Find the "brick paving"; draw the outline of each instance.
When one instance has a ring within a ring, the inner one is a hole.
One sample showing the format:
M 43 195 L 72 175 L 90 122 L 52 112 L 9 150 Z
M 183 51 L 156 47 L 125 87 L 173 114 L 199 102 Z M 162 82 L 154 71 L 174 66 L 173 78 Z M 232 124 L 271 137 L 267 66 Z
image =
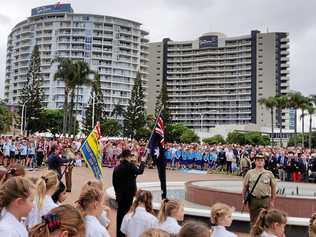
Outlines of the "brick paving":
M 92 174 L 88 168 L 82 167 L 81 168 L 75 167 L 72 173 L 72 192 L 68 194 L 68 196 L 65 203 L 73 204 L 75 202 L 79 195 L 81 188 L 86 181 L 95 179 Z M 167 170 L 167 181 L 180 181 L 203 180 L 209 180 L 221 178 L 222 179 L 240 179 L 239 177 L 227 175 L 215 174 L 191 174 Z M 143 175 L 138 176 L 137 181 L 140 182 L 155 182 L 159 181 L 157 171 L 154 169 L 146 169 Z M 103 168 L 104 174 L 104 180 L 103 180 L 105 188 L 112 186 L 112 176 L 113 168 Z M 116 236 L 115 235 L 115 227 L 116 229 L 115 221 L 116 211 L 112 208 L 109 215 L 112 222 L 109 228 L 110 233 L 112 237 Z M 47 170 L 41 168 L 41 170 L 28 172 L 26 176 L 32 176 L 36 177 L 40 175 Z M 243 234 L 238 234 L 238 236 L 243 237 L 250 236 Z

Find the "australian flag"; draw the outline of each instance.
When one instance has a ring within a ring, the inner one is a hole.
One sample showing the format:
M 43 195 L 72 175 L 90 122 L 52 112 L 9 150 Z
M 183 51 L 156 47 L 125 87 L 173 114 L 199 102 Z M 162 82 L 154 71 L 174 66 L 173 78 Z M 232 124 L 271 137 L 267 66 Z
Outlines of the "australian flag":
M 158 160 L 162 160 L 163 159 L 164 147 L 164 123 L 163 119 L 161 115 L 159 115 L 157 119 L 156 125 L 150 140 L 149 143 L 150 154 L 153 159 L 156 164 Z
M 166 164 L 164 158 L 164 122 L 162 117 L 160 113 L 157 119 L 155 127 L 152 135 L 149 142 L 149 146 L 150 154 L 153 160 L 157 167 L 162 193 L 162 199 L 165 199 L 167 194 L 166 183 Z

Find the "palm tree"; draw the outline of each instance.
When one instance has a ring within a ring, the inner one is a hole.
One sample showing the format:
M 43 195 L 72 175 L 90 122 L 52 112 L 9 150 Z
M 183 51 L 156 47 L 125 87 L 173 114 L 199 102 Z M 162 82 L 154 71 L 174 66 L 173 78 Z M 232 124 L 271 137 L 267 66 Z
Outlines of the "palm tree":
M 77 101 L 76 106 L 78 103 L 78 89 L 83 85 L 88 85 L 92 82 L 89 78 L 89 77 L 93 72 L 90 70 L 89 65 L 85 62 L 81 60 L 79 61 L 75 61 L 74 63 L 75 71 L 75 75 L 74 82 L 71 89 L 72 89 L 70 96 L 71 100 L 70 107 L 69 119 L 70 117 L 69 128 L 69 133 L 71 133 L 71 129 L 73 126 L 73 135 L 75 135 L 76 131 L 76 120 L 77 119 L 73 120 L 74 99 L 76 91 L 77 91 Z
M 293 92 L 288 94 L 289 100 L 289 107 L 295 109 L 295 125 L 294 129 L 295 139 L 294 138 L 295 148 L 297 145 L 297 110 L 300 109 L 301 106 L 304 102 L 304 96 L 299 92 Z
M 280 146 L 283 147 L 283 140 L 282 142 L 283 135 L 282 131 L 283 127 L 282 114 L 282 110 L 283 110 L 289 107 L 289 100 L 288 96 L 276 96 L 275 99 L 275 103 L 278 113 L 281 113 L 281 117 L 279 118 L 278 119 L 278 123 L 280 130 Z
M 302 126 L 302 148 L 304 148 L 304 141 L 305 141 L 304 137 L 304 133 L 305 129 L 304 130 L 305 118 L 305 111 L 308 109 L 310 101 L 309 100 L 307 97 L 303 97 L 302 101 L 299 108 L 300 108 L 302 112 L 301 116 Z
M 56 73 L 54 75 L 54 80 L 59 80 L 64 82 L 64 101 L 63 108 L 64 112 L 63 119 L 63 135 L 65 135 L 67 131 L 68 123 L 68 100 L 69 94 L 71 91 L 73 87 L 75 75 L 75 69 L 74 64 L 72 60 L 68 58 L 58 58 L 52 61 L 54 62 L 58 62 L 58 65 Z
M 315 112 L 316 111 L 313 103 L 311 102 L 310 102 L 307 108 L 308 113 L 310 117 L 309 118 L 309 148 L 311 151 L 312 141 L 312 116 Z
M 272 148 L 274 144 L 274 110 L 276 106 L 276 101 L 274 97 L 271 96 L 267 98 L 263 98 L 259 100 L 259 103 L 263 105 L 268 109 L 270 109 L 271 119 L 271 138 Z
M 123 105 L 122 106 L 119 102 L 118 104 L 115 104 L 113 109 L 111 113 L 111 116 L 115 117 L 116 120 L 117 118 L 118 117 L 123 116 L 125 111 Z

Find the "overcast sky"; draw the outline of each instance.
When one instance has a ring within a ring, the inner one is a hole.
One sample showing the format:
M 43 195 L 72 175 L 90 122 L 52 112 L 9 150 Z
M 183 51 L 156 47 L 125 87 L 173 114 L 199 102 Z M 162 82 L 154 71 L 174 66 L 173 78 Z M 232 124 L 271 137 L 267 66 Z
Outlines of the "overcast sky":
M 316 0 L 201 0 L 72 0 L 65 3 L 71 3 L 75 13 L 90 13 L 114 16 L 135 20 L 142 23 L 144 29 L 150 32 L 149 39 L 153 41 L 159 41 L 164 37 L 168 37 L 174 40 L 189 40 L 197 38 L 205 32 L 222 32 L 229 36 L 248 34 L 252 30 L 257 29 L 263 32 L 281 31 L 290 33 L 290 83 L 291 89 L 298 90 L 308 95 L 316 92 L 316 72 L 315 68 L 316 42 Z M 5 66 L 7 37 L 14 25 L 30 16 L 31 8 L 43 5 L 56 3 L 55 1 L 37 0 L 9 0 L 1 1 L 0 14 L 0 94 L 2 98 L 4 88 Z

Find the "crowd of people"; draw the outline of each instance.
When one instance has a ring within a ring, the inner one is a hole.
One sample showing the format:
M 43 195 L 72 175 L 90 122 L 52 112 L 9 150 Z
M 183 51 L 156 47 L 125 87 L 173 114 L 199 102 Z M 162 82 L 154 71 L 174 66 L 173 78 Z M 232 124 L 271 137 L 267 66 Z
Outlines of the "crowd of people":
M 51 170 L 45 171 L 41 177 L 25 177 L 25 173 L 20 165 L 14 165 L 2 174 L 0 189 L 0 207 L 1 211 L 0 226 L 0 236 L 17 237 L 67 237 L 110 237 L 108 227 L 113 222 L 108 215 L 109 207 L 105 206 L 105 194 L 102 182 L 95 180 L 88 181 L 82 186 L 79 196 L 73 205 L 63 204 L 64 200 L 60 194 L 57 199 L 53 197 L 60 184 L 60 180 L 57 173 Z M 223 203 L 215 203 L 210 209 L 210 223 L 213 227 L 209 228 L 205 223 L 186 221 L 182 224 L 184 217 L 184 205 L 181 200 L 171 199 L 162 200 L 159 212 L 155 212 L 153 208 L 153 196 L 150 191 L 135 189 L 135 196 L 130 208 L 123 217 L 121 225 L 116 224 L 121 234 L 128 237 L 236 237 L 236 234 L 228 230 L 233 221 L 232 214 L 235 208 Z M 255 221 L 251 226 L 250 237 L 284 237 L 287 220 L 287 214 L 277 209 L 261 209 Z M 125 167 L 132 157 L 130 151 L 123 150 L 119 166 Z M 309 235 L 316 236 L 316 213 L 310 218 Z M 115 189 L 116 194 L 123 191 Z M 132 162 L 129 169 L 134 169 Z M 146 161 L 142 158 L 142 162 Z
M 181 225 L 184 216 L 183 203 L 179 200 L 163 198 L 159 212 L 155 213 L 153 209 L 153 197 L 151 192 L 137 189 L 136 178 L 143 173 L 146 166 L 151 166 L 146 154 L 146 142 L 130 140 L 109 140 L 101 139 L 102 165 L 114 168 L 112 180 L 117 202 L 117 220 L 110 220 L 107 212 L 110 208 L 104 205 L 105 195 L 102 183 L 98 181 L 88 181 L 82 188 L 76 202 L 72 205 L 64 205 L 67 190 L 61 181 L 64 174 L 61 168 L 63 163 L 74 161 L 78 166 L 82 166 L 82 158 L 79 150 L 82 143 L 80 139 L 61 138 L 53 139 L 38 137 L 0 137 L 0 162 L 3 167 L 0 171 L 0 207 L 1 211 L 0 226 L 0 236 L 32 236 L 37 237 L 70 236 L 105 237 L 110 236 L 107 228 L 111 222 L 115 222 L 117 228 L 116 237 L 178 236 L 183 237 L 190 236 L 214 237 L 237 236 L 226 229 L 232 224 L 232 214 L 235 209 L 224 203 L 216 203 L 210 209 L 212 229 L 199 222 L 188 222 Z M 276 197 L 276 186 L 275 177 L 285 181 L 292 181 L 296 182 L 308 180 L 309 172 L 314 171 L 315 154 L 313 150 L 294 148 L 275 148 L 260 146 L 176 144 L 168 142 L 165 147 L 164 156 L 168 169 L 189 169 L 216 170 L 229 173 L 235 173 L 244 177 L 242 194 L 244 203 L 249 208 L 251 228 L 250 235 L 265 237 L 274 236 L 281 237 L 285 236 L 284 231 L 287 221 L 286 213 L 274 208 L 274 201 Z M 46 162 L 49 170 L 39 177 L 25 177 L 26 170 L 44 166 Z M 316 215 L 313 215 L 309 226 L 310 236 L 316 236 Z
M 196 169 L 210 171 L 220 171 L 244 176 L 248 170 L 254 167 L 254 158 L 259 152 L 265 156 L 265 168 L 269 170 L 282 181 L 305 182 L 309 181 L 309 176 L 311 172 L 316 172 L 316 152 L 313 150 L 291 147 L 286 148 L 262 146 L 241 145 L 229 145 L 186 144 L 166 143 L 164 156 L 168 169 Z M 57 138 L 29 137 L 18 137 L 0 137 L 0 165 L 8 166 L 18 163 L 25 167 L 30 169 L 42 166 L 47 159 L 52 145 L 57 144 L 58 153 L 75 159 L 78 166 L 82 165 L 82 157 L 79 149 L 84 139 Z M 101 139 L 102 161 L 103 166 L 110 167 L 115 167 L 118 163 L 118 157 L 122 150 L 126 148 L 130 149 L 135 158 L 140 157 L 146 152 L 146 142 L 142 141 L 128 140 L 109 140 Z

